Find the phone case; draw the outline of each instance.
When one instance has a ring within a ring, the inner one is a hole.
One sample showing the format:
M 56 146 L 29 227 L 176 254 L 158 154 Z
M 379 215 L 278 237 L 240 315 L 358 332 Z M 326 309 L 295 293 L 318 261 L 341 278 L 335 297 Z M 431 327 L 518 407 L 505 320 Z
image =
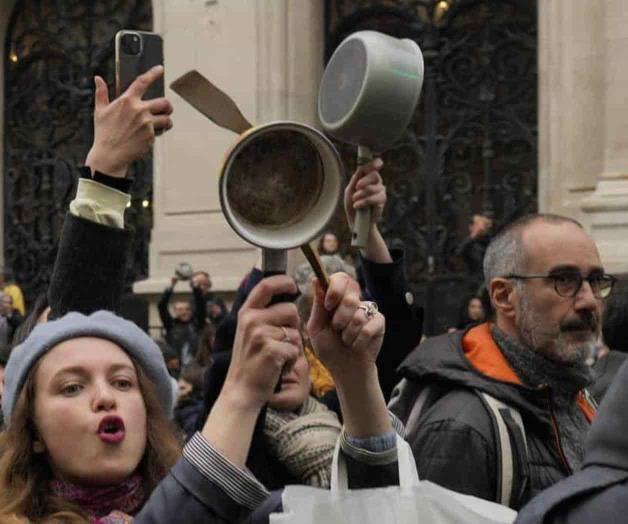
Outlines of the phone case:
M 163 41 L 160 35 L 155 33 L 140 31 L 123 30 L 116 33 L 115 44 L 116 70 L 116 96 L 122 94 L 133 82 L 138 76 L 147 71 L 154 66 L 163 64 Z M 128 54 L 122 49 L 121 42 L 121 38 L 126 34 L 138 34 L 140 37 L 140 50 L 138 54 Z M 159 98 L 164 96 L 164 77 L 160 76 L 149 88 L 143 96 L 144 100 Z

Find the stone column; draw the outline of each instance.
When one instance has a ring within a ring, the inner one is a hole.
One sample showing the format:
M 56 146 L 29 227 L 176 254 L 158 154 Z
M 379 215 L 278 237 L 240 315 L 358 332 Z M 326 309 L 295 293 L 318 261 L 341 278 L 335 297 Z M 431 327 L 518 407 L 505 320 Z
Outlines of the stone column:
M 628 108 L 627 102 L 628 72 L 628 56 L 625 51 L 628 40 L 628 13 L 622 0 L 599 2 L 595 0 L 554 0 L 539 3 L 539 205 L 541 211 L 565 214 L 580 220 L 595 239 L 606 268 L 609 272 L 628 273 Z
M 154 2 L 155 31 L 163 34 L 167 83 L 191 69 L 196 69 L 235 99 L 245 116 L 255 124 L 287 119 L 315 123 L 317 90 L 322 68 L 323 36 L 323 3 L 304 0 L 220 0 L 211 2 L 198 0 L 162 0 Z M 222 216 L 218 199 L 217 176 L 226 151 L 237 138 L 229 131 L 220 129 L 168 89 L 168 95 L 174 106 L 174 129 L 157 140 L 155 150 L 154 189 L 154 223 L 150 252 L 150 278 L 134 285 L 134 292 L 148 296 L 154 304 L 179 262 L 187 261 L 196 269 L 206 269 L 211 275 L 215 291 L 227 294 L 234 291 L 256 259 L 257 252 L 233 233 Z M 159 326 L 155 308 L 151 308 L 151 326 Z M 182 283 L 182 291 L 189 291 Z
M 603 106 L 605 57 L 604 34 L 604 4 L 593 0 L 554 0 L 538 3 L 539 102 L 539 210 L 570 215 L 580 219 L 579 203 L 583 195 L 590 194 L 595 188 L 597 176 L 602 172 L 604 152 L 604 123 L 605 119 Z
M 592 234 L 600 250 L 607 271 L 614 273 L 628 273 L 628 55 L 626 51 L 628 44 L 628 13 L 625 2 L 618 0 L 611 0 L 603 3 L 605 10 L 604 29 L 605 33 L 604 90 L 600 100 L 600 112 L 604 115 L 603 142 L 603 169 L 599 172 L 595 192 L 581 201 L 581 207 Z M 595 2 L 597 8 L 602 7 Z

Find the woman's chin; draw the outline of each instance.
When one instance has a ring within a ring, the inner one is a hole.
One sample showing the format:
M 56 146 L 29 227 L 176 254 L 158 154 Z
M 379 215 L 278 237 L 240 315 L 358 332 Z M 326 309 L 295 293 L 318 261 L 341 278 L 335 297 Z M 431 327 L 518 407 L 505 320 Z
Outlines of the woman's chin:
M 275 394 L 271 399 L 268 406 L 277 411 L 294 411 L 298 409 L 303 403 L 303 399 L 298 398 L 290 392 L 286 392 L 282 391 L 282 392 Z

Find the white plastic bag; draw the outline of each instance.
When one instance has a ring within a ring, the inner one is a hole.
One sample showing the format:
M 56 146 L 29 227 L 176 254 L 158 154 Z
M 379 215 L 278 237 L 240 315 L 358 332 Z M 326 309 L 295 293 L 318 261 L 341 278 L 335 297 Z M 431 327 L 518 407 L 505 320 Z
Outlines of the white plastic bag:
M 516 517 L 516 512 L 504 506 L 478 498 L 457 493 L 427 481 L 420 481 L 410 447 L 403 439 L 397 436 L 397 445 L 400 485 L 387 487 L 356 490 L 348 490 L 346 463 L 337 445 L 332 466 L 331 491 L 303 486 L 287 486 L 282 495 L 283 513 L 270 515 L 270 524 L 512 524 Z

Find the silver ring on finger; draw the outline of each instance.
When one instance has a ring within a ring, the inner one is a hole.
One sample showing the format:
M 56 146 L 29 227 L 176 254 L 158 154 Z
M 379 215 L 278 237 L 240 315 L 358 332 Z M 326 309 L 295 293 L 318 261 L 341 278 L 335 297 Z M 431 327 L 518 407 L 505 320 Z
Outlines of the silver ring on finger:
M 376 303 L 370 301 L 359 304 L 358 308 L 364 311 L 365 316 L 368 321 L 376 315 L 378 311 L 378 307 Z
M 280 328 L 283 332 L 284 338 L 280 341 L 290 343 L 292 342 L 287 330 L 284 326 L 279 326 Z

